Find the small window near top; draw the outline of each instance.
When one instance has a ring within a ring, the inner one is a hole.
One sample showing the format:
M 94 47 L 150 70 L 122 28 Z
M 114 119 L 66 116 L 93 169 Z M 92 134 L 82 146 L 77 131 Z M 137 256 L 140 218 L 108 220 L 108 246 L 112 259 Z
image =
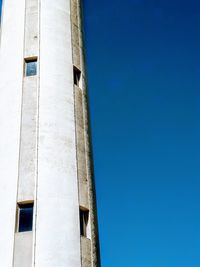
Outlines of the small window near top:
M 33 201 L 32 203 L 28 203 L 24 204 L 25 203 L 19 203 L 17 209 L 17 220 L 18 218 L 17 227 L 17 232 L 21 232 L 32 231 L 33 221 Z
M 74 82 L 74 86 L 75 85 L 79 87 L 80 83 L 81 73 L 81 71 L 75 67 L 73 69 Z
M 88 236 L 87 231 L 88 222 L 89 218 L 89 212 L 88 210 L 80 209 L 80 233 L 81 235 L 86 237 Z
M 34 59 L 25 59 L 25 76 L 33 76 L 37 75 L 37 58 L 32 58 Z

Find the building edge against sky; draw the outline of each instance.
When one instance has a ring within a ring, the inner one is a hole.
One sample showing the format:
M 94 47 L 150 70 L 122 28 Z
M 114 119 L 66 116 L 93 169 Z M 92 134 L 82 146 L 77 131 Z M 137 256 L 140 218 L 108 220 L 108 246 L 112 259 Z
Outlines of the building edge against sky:
M 80 0 L 23 0 L 19 1 L 11 0 L 4 0 L 2 11 L 0 61 L 0 159 L 0 214 L 0 227 L 2 233 L 0 237 L 0 254 L 0 266 L 13 267 L 67 267 L 99 267 L 100 263 L 95 194 L 89 132 L 86 84 L 82 31 Z

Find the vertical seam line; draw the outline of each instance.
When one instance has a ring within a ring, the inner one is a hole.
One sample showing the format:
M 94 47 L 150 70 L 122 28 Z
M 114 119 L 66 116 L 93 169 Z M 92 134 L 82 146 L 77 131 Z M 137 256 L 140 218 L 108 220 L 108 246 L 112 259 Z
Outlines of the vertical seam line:
M 39 146 L 39 119 L 40 101 L 40 45 L 41 39 L 40 41 L 41 31 L 41 2 L 42 1 L 38 0 L 38 63 L 37 61 L 38 69 L 38 75 L 37 94 L 37 128 L 36 147 L 37 145 L 36 154 L 36 165 L 35 184 L 35 208 L 35 215 L 34 234 L 34 250 L 33 261 L 33 265 L 36 266 L 36 247 L 37 233 L 36 235 L 37 227 L 37 213 L 38 189 L 38 168 L 39 162 L 38 164 Z

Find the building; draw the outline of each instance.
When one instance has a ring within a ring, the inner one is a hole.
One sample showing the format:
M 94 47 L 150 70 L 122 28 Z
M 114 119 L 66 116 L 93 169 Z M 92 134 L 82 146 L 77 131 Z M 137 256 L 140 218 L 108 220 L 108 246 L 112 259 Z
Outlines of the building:
M 96 215 L 95 196 L 89 135 L 86 82 L 82 39 L 81 10 L 79 0 L 4 0 L 2 12 L 0 55 L 0 267 L 100 267 Z

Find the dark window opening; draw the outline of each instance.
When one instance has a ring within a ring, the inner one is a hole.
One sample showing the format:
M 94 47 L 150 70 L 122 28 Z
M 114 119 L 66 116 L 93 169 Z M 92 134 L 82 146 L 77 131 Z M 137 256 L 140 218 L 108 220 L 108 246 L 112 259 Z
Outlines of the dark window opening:
M 87 237 L 87 228 L 89 216 L 89 211 L 87 210 L 80 209 L 80 234 L 83 236 Z
M 18 203 L 18 232 L 32 231 L 33 219 L 33 203 L 29 203 L 25 204 L 20 203 L 19 205 Z
M 25 59 L 25 76 L 32 76 L 37 75 L 37 59 L 35 58 L 33 59 Z
M 81 71 L 75 67 L 74 66 L 73 72 L 74 80 L 74 84 L 79 87 L 81 75 Z

